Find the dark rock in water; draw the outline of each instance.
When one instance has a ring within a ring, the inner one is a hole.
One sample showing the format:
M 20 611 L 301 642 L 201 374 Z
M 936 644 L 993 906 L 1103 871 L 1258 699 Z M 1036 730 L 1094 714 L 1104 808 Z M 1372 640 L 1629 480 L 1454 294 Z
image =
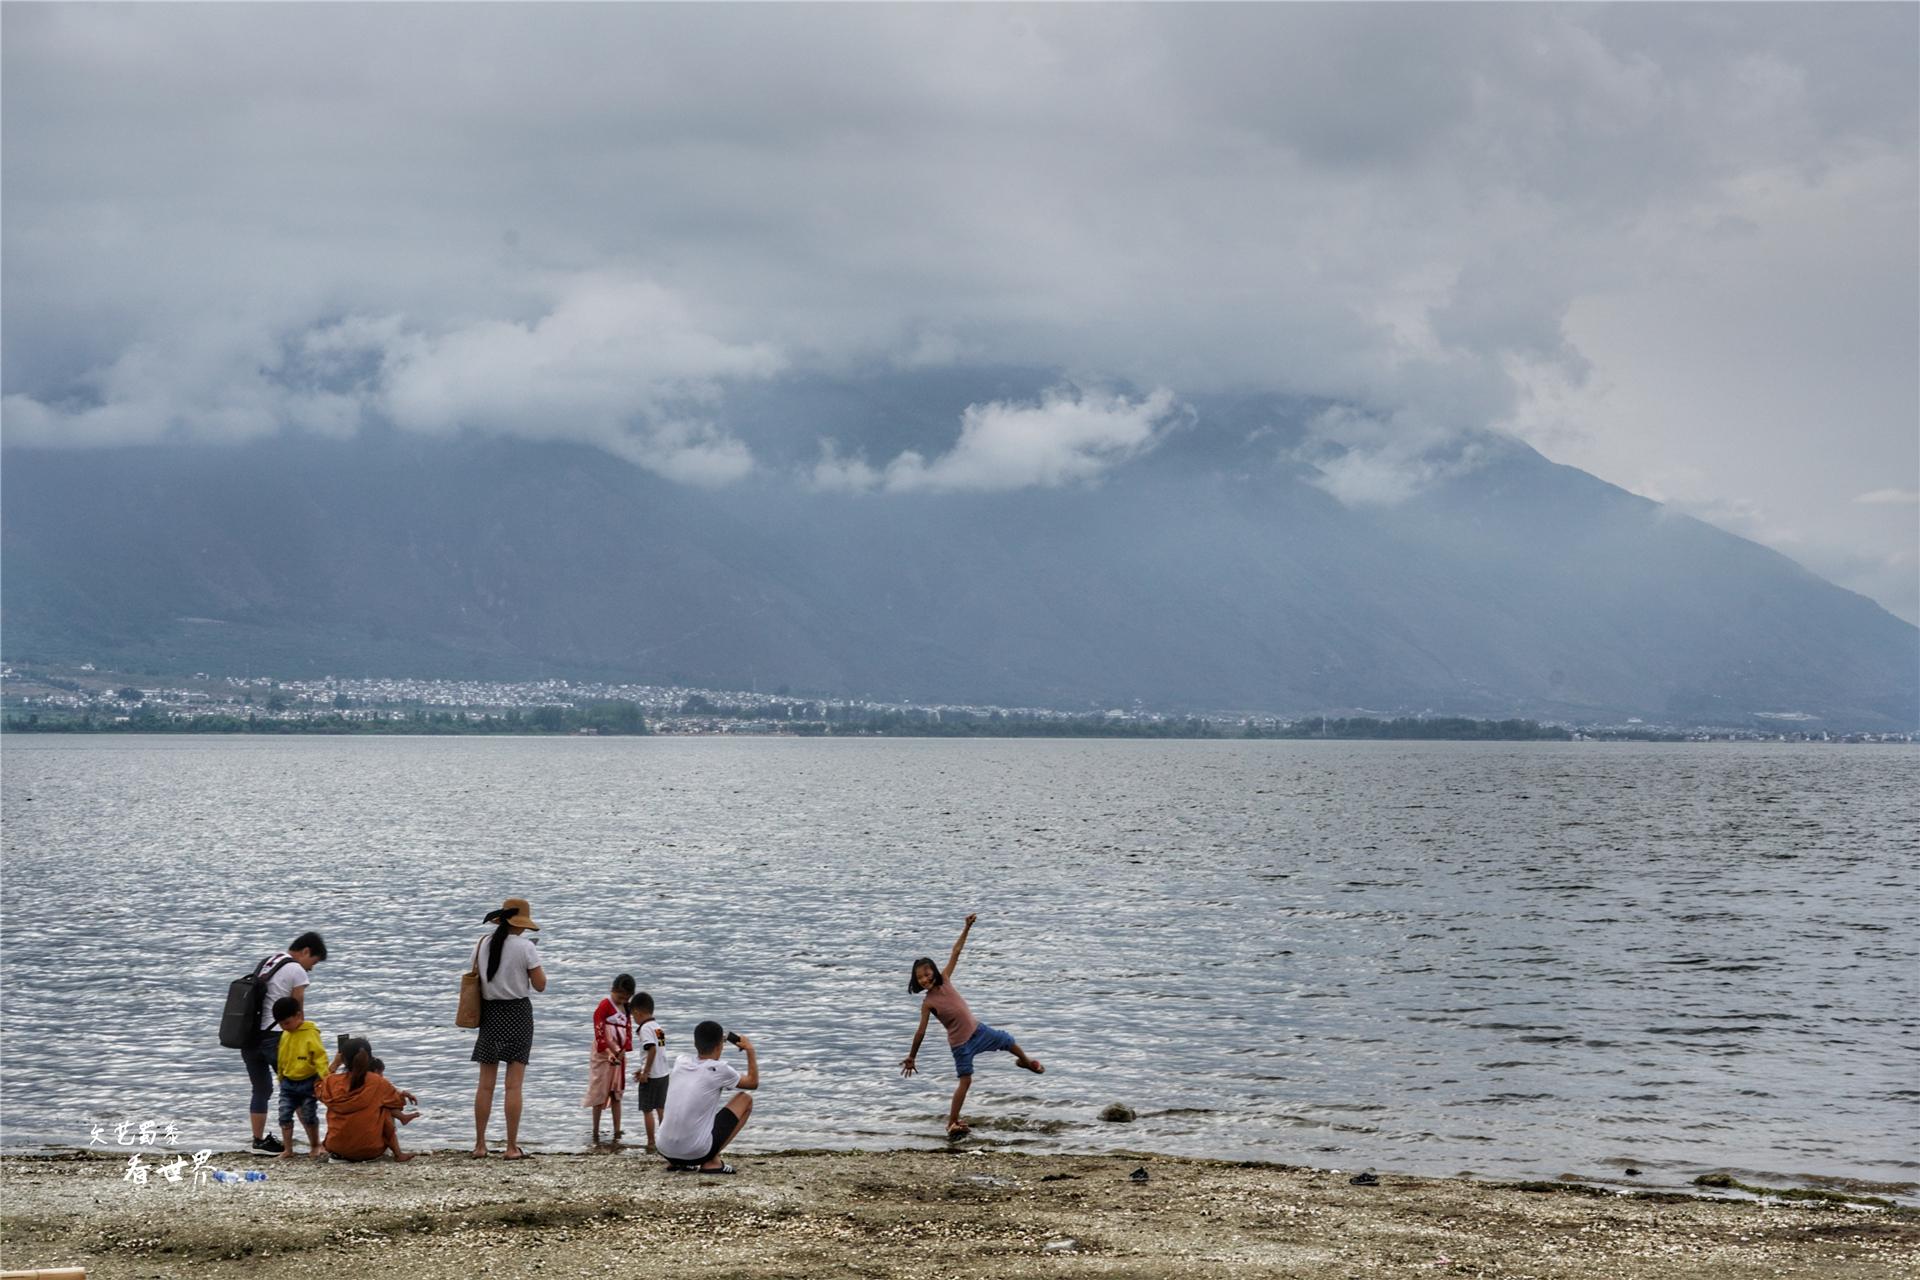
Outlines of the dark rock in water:
M 1099 1120 L 1116 1123 L 1128 1123 L 1136 1120 L 1136 1112 L 1131 1108 L 1119 1103 L 1113 1103 L 1105 1107 L 1099 1114 Z
M 1625 1175 L 1631 1177 L 1636 1177 L 1641 1176 L 1641 1171 L 1636 1168 L 1630 1168 L 1624 1170 Z
M 1149 1181 L 1149 1175 L 1147 1170 L 1143 1167 L 1138 1167 L 1130 1175 L 1131 1180 L 1136 1183 L 1143 1183 Z

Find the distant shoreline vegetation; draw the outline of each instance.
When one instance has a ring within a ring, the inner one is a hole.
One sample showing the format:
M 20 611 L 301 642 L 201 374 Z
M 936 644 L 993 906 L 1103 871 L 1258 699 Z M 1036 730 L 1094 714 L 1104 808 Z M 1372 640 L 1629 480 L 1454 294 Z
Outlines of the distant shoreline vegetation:
M 585 735 L 636 736 L 652 732 L 639 705 L 630 702 L 574 708 L 551 706 L 487 714 L 467 711 L 412 709 L 376 716 L 351 716 L 342 711 L 291 718 L 272 713 L 168 715 L 143 707 L 121 717 L 90 714 L 8 713 L 0 725 L 6 733 L 79 733 L 406 735 Z
M 1032 738 L 1374 740 L 1570 741 L 1570 730 L 1529 720 L 1478 720 L 1466 718 L 1310 718 L 1289 722 L 1230 724 L 1195 717 L 1140 721 L 1098 716 L 934 715 L 899 711 L 839 715 L 829 719 L 768 719 L 731 714 L 735 709 L 709 703 L 701 710 L 714 721 L 713 727 L 654 727 L 636 703 L 609 703 L 576 708 L 550 707 L 492 712 L 415 709 L 374 717 L 337 713 L 288 718 L 271 714 L 171 716 L 143 707 L 122 716 L 8 713 L 3 724 L 6 733 L 112 734 L 531 735 L 634 736 L 663 732 L 676 736 L 718 733 L 824 737 L 865 736 L 966 738 Z
M 1539 741 L 1701 742 L 1708 741 L 1914 741 L 1911 734 L 1834 733 L 1800 713 L 1756 713 L 1753 725 L 1715 727 L 1630 720 L 1600 725 L 1446 714 L 1286 715 L 1250 712 L 1172 713 L 1140 705 L 1075 711 L 1036 706 L 905 702 L 763 690 L 732 690 L 549 677 L 513 682 L 457 678 L 236 676 L 102 670 L 90 663 L 53 667 L 0 660 L 0 732 L 20 733 L 516 736 L 717 736 L 1530 742 Z

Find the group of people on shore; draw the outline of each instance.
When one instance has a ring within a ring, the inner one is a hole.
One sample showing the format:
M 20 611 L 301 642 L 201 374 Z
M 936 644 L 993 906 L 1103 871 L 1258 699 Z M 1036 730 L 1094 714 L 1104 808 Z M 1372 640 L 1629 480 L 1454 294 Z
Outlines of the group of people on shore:
M 340 1036 L 335 1053 L 329 1057 L 316 1024 L 305 1016 L 305 995 L 313 971 L 328 955 L 326 944 L 318 932 L 307 932 L 254 967 L 254 975 L 263 988 L 256 1036 L 240 1050 L 252 1087 L 250 1106 L 251 1149 L 285 1158 L 294 1156 L 293 1121 L 300 1119 L 314 1157 L 365 1161 L 390 1152 L 398 1162 L 414 1158 L 400 1147 L 397 1128 L 418 1116 L 406 1108 L 418 1101 L 412 1093 L 395 1088 L 385 1077 L 385 1064 L 374 1056 L 369 1040 Z M 280 1137 L 267 1132 L 267 1111 L 278 1076 Z M 318 1106 L 327 1107 L 327 1136 L 323 1145 L 318 1128 Z
M 414 1095 L 391 1084 L 368 1039 L 341 1036 L 331 1056 L 306 1011 L 306 993 L 314 968 L 328 957 L 320 934 L 308 931 L 256 965 L 253 974 L 262 991 L 258 1035 L 241 1052 L 251 1083 L 252 1149 L 289 1158 L 294 1155 L 293 1120 L 301 1119 L 313 1158 L 409 1160 L 399 1143 L 399 1127 L 414 1119 Z M 592 1109 L 593 1142 L 601 1142 L 602 1116 L 610 1110 L 614 1140 L 622 1138 L 623 1100 L 630 1066 L 648 1150 L 658 1152 L 674 1170 L 730 1175 L 735 1170 L 720 1157 L 749 1121 L 760 1076 L 753 1041 L 709 1019 L 694 1027 L 691 1050 L 668 1064 L 667 1033 L 656 1018 L 653 998 L 625 973 L 617 975 L 593 1012 L 585 1106 Z M 534 1040 L 533 996 L 547 989 L 546 969 L 531 934 L 540 930 L 526 899 L 509 898 L 483 918 L 493 929 L 475 942 L 471 963 L 480 994 L 479 1023 L 470 1059 L 480 1068 L 474 1099 L 474 1159 L 490 1155 L 487 1133 L 504 1064 L 505 1160 L 532 1158 L 519 1144 L 524 1079 Z M 924 996 L 911 1049 L 899 1065 L 903 1076 L 913 1076 L 930 1018 L 939 1020 L 946 1033 L 958 1077 L 945 1126 L 953 1139 L 970 1132 L 961 1115 L 979 1053 L 1009 1051 L 1020 1067 L 1038 1074 L 1046 1069 L 1008 1034 L 976 1019 L 952 980 L 976 917 L 969 914 L 944 967 L 924 955 L 912 963 L 908 991 Z M 279 1138 L 267 1132 L 268 1104 L 279 1079 Z M 729 1044 L 745 1056 L 744 1072 L 722 1059 Z M 319 1133 L 317 1110 L 326 1106 L 326 1138 Z

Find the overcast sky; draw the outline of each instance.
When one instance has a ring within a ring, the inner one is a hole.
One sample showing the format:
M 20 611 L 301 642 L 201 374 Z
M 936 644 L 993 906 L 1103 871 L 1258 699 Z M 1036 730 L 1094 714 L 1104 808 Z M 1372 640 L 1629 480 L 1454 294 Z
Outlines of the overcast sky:
M 1082 483 L 1115 466 L 1144 466 L 1194 394 L 1247 387 L 1336 402 L 1320 426 L 1351 464 L 1327 482 L 1345 500 L 1389 502 L 1419 486 L 1459 434 L 1490 427 L 1518 434 L 1551 456 L 1765 542 L 1910 619 L 1920 618 L 1920 166 L 1920 5 L 1123 6 L 14 5 L 4 6 L 4 426 L 8 443 L 85 445 L 395 425 L 585 439 L 680 482 L 721 486 L 756 471 L 753 449 L 705 411 L 719 385 L 817 368 L 999 361 L 1060 369 L 1063 389 L 1029 404 L 979 404 L 956 419 L 950 453 L 823 459 L 795 484 L 920 491 Z

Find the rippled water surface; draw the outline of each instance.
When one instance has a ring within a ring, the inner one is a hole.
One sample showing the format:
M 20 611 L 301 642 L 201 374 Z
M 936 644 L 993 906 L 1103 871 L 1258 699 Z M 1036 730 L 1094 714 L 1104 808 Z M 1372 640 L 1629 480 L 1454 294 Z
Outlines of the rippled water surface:
M 1678 1182 L 1704 1168 L 1912 1181 L 1920 1090 L 1915 921 L 1920 752 L 1894 747 L 708 739 L 10 738 L 4 744 L 4 940 L 0 944 L 0 1143 L 85 1145 L 96 1121 L 173 1119 L 191 1145 L 236 1145 L 245 1139 L 245 1072 L 214 1039 L 225 983 L 304 927 L 320 928 L 332 949 L 308 996 L 321 1031 L 371 1033 L 396 1082 L 422 1094 L 426 1115 L 409 1134 L 430 1147 L 470 1142 L 471 1034 L 451 1027 L 457 984 L 484 912 L 510 893 L 534 903 L 549 974 L 528 1081 L 526 1136 L 534 1147 L 582 1146 L 590 1012 L 615 972 L 635 973 L 681 1047 L 704 1016 L 754 1035 L 766 1080 L 741 1153 L 787 1146 L 894 1146 L 937 1142 L 951 1075 L 936 1027 L 918 1080 L 898 1077 L 918 1008 L 904 988 L 913 956 L 945 953 L 966 911 L 981 913 L 958 983 L 984 1020 L 1011 1030 L 1050 1070 L 1036 1079 L 999 1054 L 984 1059 L 969 1103 L 983 1139 L 1044 1149 L 1137 1148 L 1337 1167 L 1496 1175 L 1645 1171 L 1645 1182 Z M 1128 1127 L 1096 1119 L 1115 1100 L 1139 1111 Z

